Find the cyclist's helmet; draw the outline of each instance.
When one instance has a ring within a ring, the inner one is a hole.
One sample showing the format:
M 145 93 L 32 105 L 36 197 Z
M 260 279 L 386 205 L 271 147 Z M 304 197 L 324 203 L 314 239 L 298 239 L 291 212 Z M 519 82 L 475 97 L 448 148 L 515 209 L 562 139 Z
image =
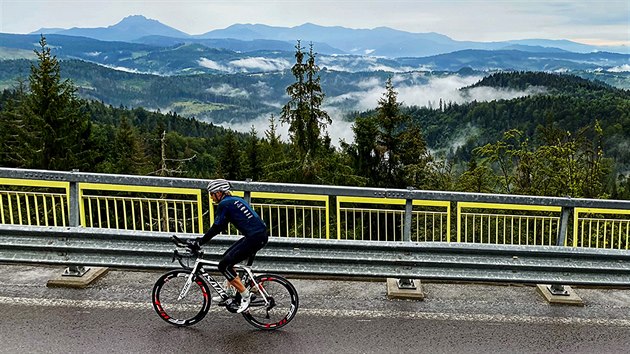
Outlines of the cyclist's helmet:
M 230 191 L 231 187 L 228 181 L 223 179 L 214 179 L 216 180 L 211 180 L 207 186 L 207 189 L 209 193 L 221 192 L 225 192 Z

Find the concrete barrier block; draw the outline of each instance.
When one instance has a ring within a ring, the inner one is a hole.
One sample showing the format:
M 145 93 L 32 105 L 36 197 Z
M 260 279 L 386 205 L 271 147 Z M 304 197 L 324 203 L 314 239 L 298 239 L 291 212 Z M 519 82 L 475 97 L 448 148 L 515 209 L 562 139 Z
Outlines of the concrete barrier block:
M 398 279 L 392 278 L 387 278 L 387 297 L 390 299 L 397 299 L 420 300 L 424 300 L 424 295 L 421 284 L 420 280 L 416 279 L 414 281 L 416 289 L 402 289 L 398 287 Z
M 98 279 L 103 276 L 108 272 L 108 268 L 104 267 L 92 267 L 82 276 L 68 276 L 60 275 L 47 281 L 47 287 L 56 287 L 79 288 L 85 288 Z
M 546 284 L 537 284 L 537 289 L 540 294 L 545 298 L 545 300 L 551 304 L 555 304 L 577 306 L 584 306 L 582 299 L 578 296 L 574 289 L 569 286 L 563 286 L 567 293 L 567 295 L 556 295 L 552 294 L 549 288 L 550 285 Z

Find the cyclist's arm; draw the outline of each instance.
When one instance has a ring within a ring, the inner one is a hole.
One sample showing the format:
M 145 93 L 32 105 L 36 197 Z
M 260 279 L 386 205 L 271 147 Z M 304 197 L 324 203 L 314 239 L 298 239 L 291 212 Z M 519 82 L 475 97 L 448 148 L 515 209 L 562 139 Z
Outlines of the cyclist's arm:
M 199 244 L 202 245 L 206 243 L 211 240 L 211 239 L 222 231 L 225 230 L 228 224 L 227 211 L 226 207 L 220 203 L 217 207 L 217 214 L 215 218 L 214 222 L 210 229 L 200 238 L 198 238 Z

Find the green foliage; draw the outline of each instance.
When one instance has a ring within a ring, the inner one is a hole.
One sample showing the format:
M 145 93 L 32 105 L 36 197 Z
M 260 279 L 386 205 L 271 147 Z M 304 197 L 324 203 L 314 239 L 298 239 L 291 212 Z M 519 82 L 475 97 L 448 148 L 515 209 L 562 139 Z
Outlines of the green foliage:
M 245 148 L 245 163 L 246 167 L 245 176 L 252 179 L 254 181 L 260 181 L 262 177 L 263 173 L 261 157 L 261 145 L 257 136 L 256 128 L 252 126 L 248 136 Z
M 220 168 L 220 177 L 230 180 L 239 180 L 241 177 L 241 151 L 237 140 L 236 135 L 232 130 L 228 130 L 225 136 L 225 138 L 221 147 L 221 151 L 219 160 Z
M 22 82 L 15 91 L 4 91 L 2 99 L 2 109 L 0 112 L 0 140 L 2 143 L 2 148 L 0 151 L 0 162 L 3 166 L 27 168 L 36 166 L 37 154 L 38 147 L 36 144 L 38 140 L 38 133 L 32 129 L 34 125 L 25 100 L 29 99 Z
M 114 153 L 113 157 L 115 162 L 113 164 L 115 173 L 124 174 L 140 174 L 147 173 L 146 168 L 147 167 L 143 144 L 134 127 L 129 122 L 127 117 L 123 116 L 115 135 L 114 144 Z
M 499 192 L 534 195 L 583 197 L 590 198 L 607 198 L 606 179 L 610 172 L 610 161 L 604 159 L 601 146 L 602 130 L 597 120 L 592 128 L 587 127 L 579 130 L 576 134 L 560 130 L 553 125 L 539 128 L 538 138 L 545 143 L 533 147 L 520 131 L 512 130 L 505 133 L 503 139 L 493 144 L 488 144 L 473 151 L 480 156 L 486 158 L 485 162 L 499 172 L 497 178 L 500 182 Z
M 297 40 L 295 56 L 296 61 L 291 70 L 296 82 L 288 86 L 286 92 L 291 99 L 282 107 L 281 122 L 288 123 L 291 140 L 302 157 L 308 154 L 313 156 L 317 155 L 322 144 L 321 132 L 331 121 L 330 117 L 321 107 L 324 98 L 318 73 L 319 69 L 315 62 L 315 54 L 311 43 L 306 64 L 304 61 L 304 54 L 300 42 Z
M 402 112 L 401 108 L 402 104 L 397 101 L 397 94 L 389 77 L 386 83 L 384 96 L 379 100 L 375 115 L 357 118 L 354 126 L 355 140 L 354 144 L 345 147 L 346 151 L 350 156 L 357 171 L 368 180 L 370 185 L 385 187 L 393 187 L 404 188 L 408 186 L 425 187 L 429 173 L 428 166 L 431 160 L 419 125 Z
M 56 57 L 52 55 L 43 35 L 39 42 L 40 50 L 35 50 L 38 59 L 36 65 L 31 65 L 28 94 L 21 84 L 14 96 L 7 100 L 2 111 L 3 140 L 6 139 L 7 148 L 2 158 L 3 162 L 13 166 L 46 169 L 64 170 L 79 169 L 85 170 L 91 164 L 89 150 L 91 124 L 83 108 L 83 102 L 77 98 L 75 88 L 69 80 L 61 81 L 60 67 Z

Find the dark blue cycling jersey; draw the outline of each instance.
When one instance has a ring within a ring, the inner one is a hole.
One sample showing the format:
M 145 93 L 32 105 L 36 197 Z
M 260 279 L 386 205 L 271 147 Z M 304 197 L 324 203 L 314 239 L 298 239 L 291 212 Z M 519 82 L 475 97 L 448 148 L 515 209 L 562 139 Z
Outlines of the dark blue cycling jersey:
M 205 243 L 228 227 L 228 223 L 232 223 L 245 237 L 266 237 L 267 226 L 258 215 L 248 204 L 244 199 L 229 195 L 223 198 L 217 206 L 215 219 L 213 224 L 200 240 L 201 245 Z

